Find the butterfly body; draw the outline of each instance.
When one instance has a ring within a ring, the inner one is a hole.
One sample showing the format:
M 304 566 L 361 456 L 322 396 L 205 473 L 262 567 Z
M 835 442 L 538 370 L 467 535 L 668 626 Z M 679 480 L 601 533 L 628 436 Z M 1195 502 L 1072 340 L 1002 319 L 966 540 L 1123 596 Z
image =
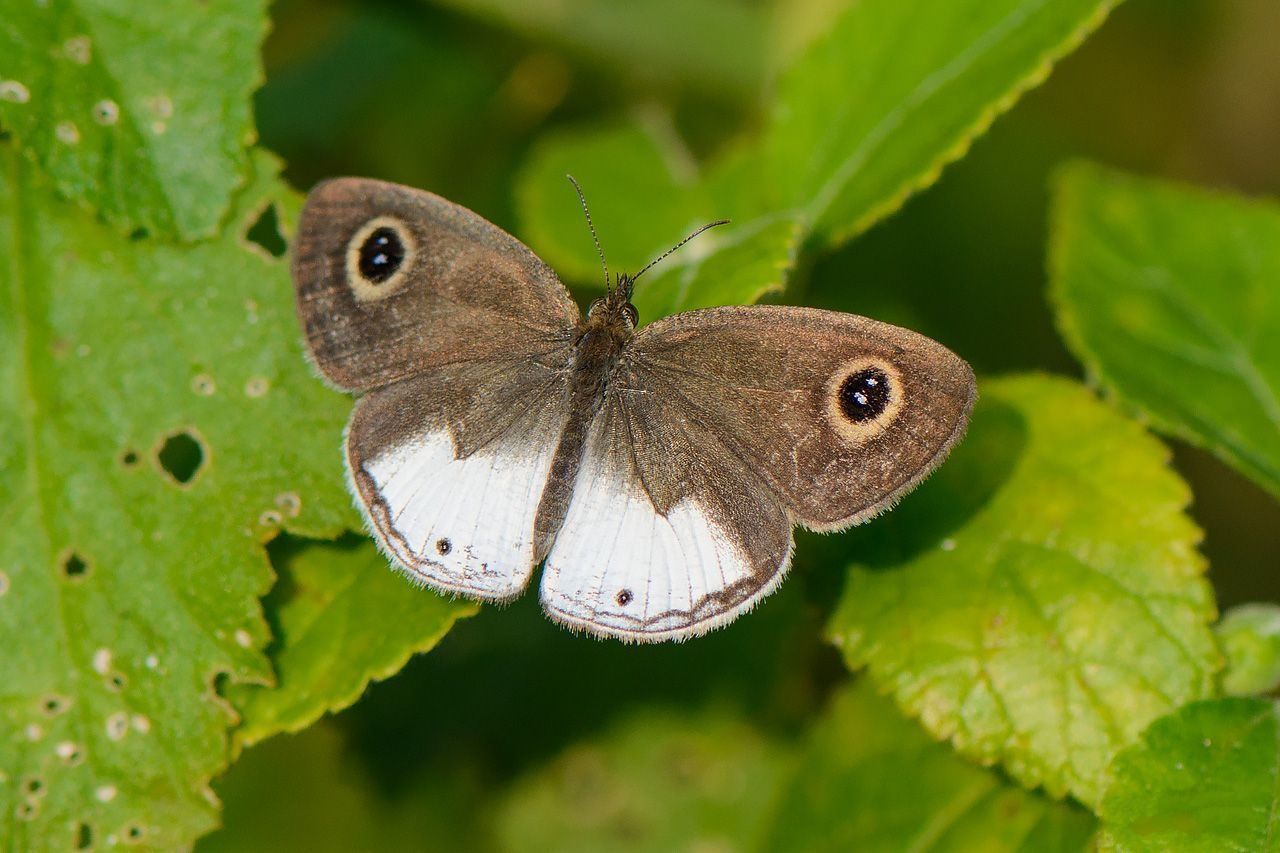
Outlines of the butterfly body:
M 973 374 L 963 361 L 924 336 L 864 318 L 814 309 L 771 306 L 714 308 L 674 315 L 639 328 L 626 276 L 582 316 L 554 274 L 518 241 L 469 211 L 424 192 L 368 180 L 340 179 L 317 186 L 304 209 L 293 261 L 299 314 L 313 359 L 327 380 L 360 394 L 345 440 L 351 488 L 377 539 L 399 569 L 438 589 L 497 602 L 520 594 L 540 563 L 542 606 L 553 619 L 601 635 L 639 641 L 686 638 L 728 622 L 776 588 L 790 563 L 794 525 L 830 531 L 864 520 L 888 507 L 934 468 L 963 432 L 974 397 Z
M 548 485 L 541 498 L 535 518 L 535 556 L 539 562 L 547 556 L 554 536 L 563 523 L 569 507 L 573 485 L 584 451 L 589 429 L 605 400 L 607 387 L 616 369 L 623 350 L 634 335 L 637 315 L 628 298 L 628 288 L 621 286 L 605 298 L 596 301 L 575 333 L 569 388 L 568 417 L 553 456 Z

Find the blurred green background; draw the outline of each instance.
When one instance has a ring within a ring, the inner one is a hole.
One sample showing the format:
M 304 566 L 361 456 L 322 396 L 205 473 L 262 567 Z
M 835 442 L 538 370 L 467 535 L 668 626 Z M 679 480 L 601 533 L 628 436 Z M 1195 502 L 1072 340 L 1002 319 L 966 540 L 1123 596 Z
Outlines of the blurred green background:
M 825 27 L 842 2 L 650 2 L 652 28 L 623 4 L 569 0 L 447 0 L 438 4 L 280 0 L 266 47 L 267 80 L 255 103 L 262 142 L 285 158 L 288 178 L 300 189 L 338 173 L 371 176 L 431 189 L 521 235 L 510 188 L 533 142 L 549 131 L 650 110 L 668 114 L 698 156 L 713 154 L 756 119 L 775 66 Z M 200 849 L 374 849 L 400 844 L 439 850 L 495 844 L 494 803 L 523 774 L 640 708 L 728 706 L 785 739 L 818 706 L 845 670 L 818 637 L 856 531 L 838 539 L 803 536 L 792 578 L 763 609 L 725 630 L 681 647 L 631 648 L 574 637 L 544 620 L 533 596 L 460 622 L 433 652 L 370 691 L 357 705 L 298 736 L 280 736 L 250 750 L 216 787 L 226 803 L 225 828 L 202 841 Z M 1031 369 L 1080 375 L 1054 329 L 1044 295 L 1048 181 L 1057 164 L 1080 155 L 1135 171 L 1254 194 L 1280 194 L 1280 5 L 1273 0 L 1131 0 L 928 189 L 897 214 L 834 253 L 807 261 L 782 301 L 843 309 L 912 327 L 947 344 L 984 375 Z M 1220 606 L 1280 596 L 1280 505 L 1210 456 L 1174 442 L 1175 464 L 1191 485 Z M 286 539 L 273 544 L 273 560 L 284 563 L 306 544 Z M 566 183 L 565 205 L 577 203 Z

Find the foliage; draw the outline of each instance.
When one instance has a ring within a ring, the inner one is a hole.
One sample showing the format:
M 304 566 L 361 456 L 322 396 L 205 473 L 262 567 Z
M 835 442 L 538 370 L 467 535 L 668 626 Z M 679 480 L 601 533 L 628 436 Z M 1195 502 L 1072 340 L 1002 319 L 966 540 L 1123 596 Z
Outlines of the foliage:
M 1102 849 L 1133 851 L 1182 850 L 1186 851 L 1235 850 L 1273 851 L 1280 848 L 1275 834 L 1274 817 L 1280 804 L 1276 788 L 1276 768 L 1280 761 L 1280 727 L 1274 702 L 1253 699 L 1224 699 L 1190 704 L 1153 724 L 1140 741 L 1118 756 L 1112 771 L 1113 778 L 1100 808 L 1105 830 L 1101 838 Z
M 430 185 L 512 228 L 586 294 L 601 282 L 597 257 L 565 174 L 581 180 L 612 269 L 634 272 L 704 221 L 731 218 L 647 273 L 635 298 L 644 321 L 694 307 L 780 298 L 861 312 L 873 292 L 893 291 L 890 315 L 950 343 L 999 334 L 971 324 L 1041 285 L 1038 274 L 978 290 L 973 276 L 897 289 L 850 285 L 939 250 L 939 223 L 987 222 L 991 199 L 969 192 L 1060 153 L 1026 140 L 1042 135 L 1043 102 L 1016 110 L 979 168 L 897 213 L 1103 22 L 1115 0 L 740 1 L 442 0 L 438 6 L 281 1 L 256 118 L 286 163 L 257 145 L 251 94 L 261 82 L 266 3 L 218 0 L 205 7 L 71 0 L 14 4 L 0 16 L 0 639 L 0 837 L 10 849 L 190 846 L 221 819 L 210 781 L 236 760 L 220 786 L 227 828 L 200 841 L 204 849 L 764 849 L 1083 850 L 1093 834 L 1113 849 L 1267 848 L 1280 760 L 1270 693 L 1278 681 L 1275 605 L 1236 607 L 1219 623 L 1191 501 L 1199 470 L 1143 426 L 1207 449 L 1270 493 L 1280 494 L 1276 398 L 1280 384 L 1280 216 L 1273 205 L 1074 164 L 1054 181 L 1049 258 L 1052 304 L 1065 342 L 1103 393 L 1041 371 L 984 380 L 969 435 L 938 474 L 887 517 L 840 537 L 802 536 L 792 580 L 758 613 L 686 646 L 637 649 L 577 639 L 544 623 L 533 602 L 488 611 L 405 585 L 362 534 L 341 475 L 340 437 L 351 403 L 316 379 L 301 351 L 286 254 L 302 195 L 289 187 L 343 171 Z M 964 247 L 993 280 L 1010 245 L 1041 246 L 1036 227 Z M 999 366 L 1071 367 L 1029 332 Z M 1144 44 L 1154 24 L 1199 27 L 1162 6 L 1127 19 Z M 1251 525 L 1276 509 L 1264 500 L 1221 509 Z M 937 296 L 970 293 L 964 318 L 947 318 Z M 921 210 L 955 201 L 932 223 Z
M 1150 182 L 1084 165 L 1065 171 L 1059 183 L 1053 260 L 1055 296 L 1067 341 L 1105 388 L 1161 429 L 1209 449 L 1280 496 L 1280 300 L 1275 283 L 1280 277 L 1280 207 Z
M 1167 467 L 1167 451 L 1138 427 L 1093 399 L 1085 390 L 1063 380 L 1029 377 L 985 383 L 968 439 L 930 485 L 877 529 L 883 538 L 864 553 L 874 564 L 853 569 L 828 630 L 851 666 L 863 666 L 932 732 L 984 762 L 1000 761 L 1020 782 L 1096 804 L 1103 772 L 1114 752 L 1136 739 L 1149 721 L 1184 703 L 1211 695 L 1219 657 L 1207 624 L 1214 616 L 1211 591 L 1200 576 L 1204 564 L 1194 549 L 1200 533 L 1182 512 L 1189 497 L 1186 487 Z
M 913 191 L 932 182 L 1022 91 L 1046 76 L 1055 58 L 1077 45 L 1113 4 L 1096 0 L 965 2 L 938 0 L 908 6 L 888 0 L 869 0 L 854 6 L 784 73 L 760 134 L 735 144 L 706 170 L 699 169 L 668 126 L 610 129 L 584 137 L 551 138 L 535 154 L 519 189 L 523 217 L 535 248 L 554 264 L 581 277 L 596 264 L 573 207 L 557 201 L 566 197 L 562 176 L 568 168 L 590 189 L 598 225 L 616 259 L 634 270 L 697 224 L 721 217 L 734 219 L 734 229 L 714 233 L 658 271 L 636 297 L 641 316 L 655 318 L 680 310 L 756 299 L 783 287 L 801 241 L 834 244 L 855 235 L 900 206 Z M 921 19 L 931 20 L 936 28 L 927 34 L 917 26 Z
M 228 208 L 232 191 L 244 183 L 249 169 L 246 145 L 254 140 L 248 95 L 262 82 L 258 46 L 267 25 L 263 0 L 221 0 L 200 15 L 190 14 L 188 5 L 168 1 L 141 9 L 126 0 L 73 0 L 65 3 L 9 3 L 0 22 L 0 122 L 14 133 L 28 156 L 42 167 L 58 190 L 128 230 L 139 229 L 187 239 L 214 235 Z

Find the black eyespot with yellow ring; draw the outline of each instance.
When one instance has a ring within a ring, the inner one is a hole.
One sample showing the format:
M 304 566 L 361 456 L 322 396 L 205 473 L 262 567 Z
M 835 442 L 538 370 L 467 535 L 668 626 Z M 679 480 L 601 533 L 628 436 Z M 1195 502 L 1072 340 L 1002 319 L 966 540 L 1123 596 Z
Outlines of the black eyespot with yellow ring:
M 379 216 L 367 222 L 356 231 L 348 242 L 346 253 L 346 265 L 347 281 L 356 299 L 363 302 L 380 300 L 394 293 L 403 285 L 416 253 L 416 243 L 410 230 L 404 222 L 392 216 Z

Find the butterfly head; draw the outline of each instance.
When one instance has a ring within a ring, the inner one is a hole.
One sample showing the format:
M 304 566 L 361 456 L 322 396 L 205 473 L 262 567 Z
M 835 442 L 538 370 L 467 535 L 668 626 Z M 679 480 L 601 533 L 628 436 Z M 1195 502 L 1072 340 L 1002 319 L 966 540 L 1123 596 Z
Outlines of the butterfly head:
M 597 299 L 591 304 L 588 315 L 588 321 L 596 325 L 615 329 L 616 333 L 629 336 L 638 324 L 638 311 L 631 302 L 635 278 L 626 274 L 619 274 L 615 284 L 608 289 L 605 296 Z
M 588 316 L 589 322 L 610 327 L 624 328 L 627 335 L 633 332 L 638 322 L 638 313 L 631 301 L 635 283 L 643 274 L 706 230 L 729 223 L 727 219 L 714 221 L 700 227 L 681 240 L 674 246 L 656 258 L 635 274 L 619 274 L 611 286 L 607 263 L 581 187 L 571 174 L 566 176 L 577 193 L 596 249 L 603 267 L 606 291 L 606 295 L 592 303 Z

